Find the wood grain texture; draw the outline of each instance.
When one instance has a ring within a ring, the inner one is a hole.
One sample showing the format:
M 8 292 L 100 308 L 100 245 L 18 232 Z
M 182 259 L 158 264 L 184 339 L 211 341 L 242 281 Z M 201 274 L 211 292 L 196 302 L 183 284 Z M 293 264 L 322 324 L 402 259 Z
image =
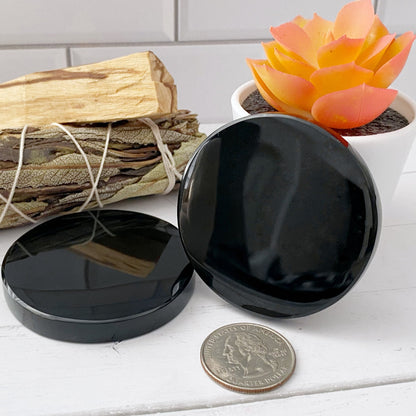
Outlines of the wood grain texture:
M 34 73 L 0 84 L 0 128 L 18 128 L 27 124 L 31 126 L 40 126 L 52 123 L 102 122 L 137 118 L 145 116 L 150 117 L 177 112 L 177 95 L 174 80 L 162 63 L 152 52 L 148 51 L 93 64 L 56 70 Z
M 278 415 L 293 416 L 305 415 L 310 416 L 320 416 L 324 415 L 339 416 L 363 415 L 374 416 L 390 416 L 394 414 L 402 416 L 414 416 L 414 407 L 416 403 L 416 382 L 411 382 L 391 385 L 356 389 L 336 392 L 327 392 L 288 398 L 251 402 L 226 406 L 218 406 L 214 404 L 208 409 L 194 409 L 186 411 L 178 411 L 163 413 L 164 416 L 251 416 L 255 415 L 268 416 L 274 416 Z M 149 416 L 155 413 L 148 413 Z M 136 413 L 137 416 L 142 413 Z
M 415 313 L 414 300 L 416 289 L 397 291 L 393 294 L 371 293 L 350 294 L 347 301 L 324 314 L 303 322 L 281 322 L 258 318 L 240 311 L 218 299 L 199 281 L 190 303 L 180 315 L 167 325 L 145 336 L 123 342 L 91 345 L 71 344 L 46 339 L 31 332 L 14 321 L 0 327 L 1 353 L 0 362 L 3 374 L 8 374 L 0 382 L 0 404 L 8 416 L 27 415 L 95 415 L 156 413 L 165 411 L 205 408 L 207 404 L 230 405 L 256 400 L 286 399 L 292 397 L 370 386 L 381 383 L 393 383 L 416 378 L 415 369 L 409 364 L 415 361 L 413 326 L 406 318 L 408 313 Z M 217 327 L 232 322 L 253 321 L 266 324 L 283 333 L 293 343 L 298 359 L 298 366 L 294 375 L 282 388 L 255 398 L 227 391 L 216 384 L 204 373 L 199 362 L 199 348 L 206 335 Z M 376 320 L 374 316 L 387 301 L 390 305 Z M 400 321 L 400 329 L 390 332 Z

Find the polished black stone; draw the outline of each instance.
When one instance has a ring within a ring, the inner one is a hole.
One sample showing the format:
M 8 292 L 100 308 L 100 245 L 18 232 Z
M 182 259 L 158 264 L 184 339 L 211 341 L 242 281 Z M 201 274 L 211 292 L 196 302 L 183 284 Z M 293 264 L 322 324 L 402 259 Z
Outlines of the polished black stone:
M 58 217 L 35 227 L 17 240 L 9 250 L 3 263 L 2 273 L 7 302 L 14 313 L 24 325 L 43 335 L 62 340 L 81 342 L 99 342 L 120 340 L 142 334 L 157 328 L 176 316 L 186 304 L 192 292 L 191 278 L 193 270 L 183 250 L 177 229 L 169 223 L 154 217 L 134 212 L 113 210 L 96 210 Z
M 189 163 L 180 188 L 178 212 L 179 229 L 184 247 L 197 272 L 212 289 L 227 300 L 246 309 L 270 316 L 293 317 L 311 314 L 329 306 L 342 297 L 358 279 L 368 263 L 376 245 L 379 225 L 378 200 L 369 172 L 342 138 L 304 120 L 284 115 L 263 114 L 232 122 L 211 135 L 198 150 Z

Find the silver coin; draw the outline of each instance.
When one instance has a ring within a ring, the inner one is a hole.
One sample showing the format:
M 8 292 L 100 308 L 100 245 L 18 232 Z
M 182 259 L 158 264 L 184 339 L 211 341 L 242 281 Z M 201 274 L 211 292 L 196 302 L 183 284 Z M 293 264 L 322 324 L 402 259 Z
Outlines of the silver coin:
M 236 323 L 219 328 L 210 334 L 203 343 L 201 349 L 201 362 L 204 369 L 211 378 L 225 387 L 243 393 L 257 393 L 269 391 L 283 384 L 293 373 L 296 361 L 295 353 L 290 343 L 279 333 L 265 326 L 247 323 Z

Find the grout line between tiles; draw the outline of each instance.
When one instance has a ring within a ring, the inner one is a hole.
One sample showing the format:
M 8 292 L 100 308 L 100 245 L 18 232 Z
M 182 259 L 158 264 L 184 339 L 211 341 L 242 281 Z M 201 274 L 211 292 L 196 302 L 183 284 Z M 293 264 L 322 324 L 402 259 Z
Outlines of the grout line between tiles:
M 174 41 L 177 42 L 179 38 L 179 0 L 175 0 L 174 3 Z
M 72 63 L 72 58 L 70 48 L 67 47 L 65 51 L 66 53 L 66 61 L 67 67 L 71 67 L 73 66 Z
M 378 7 L 379 9 L 379 0 L 373 0 L 373 4 L 376 15 L 377 14 L 379 13 Z
M 150 46 L 180 46 L 182 45 L 187 46 L 212 45 L 216 46 L 220 45 L 239 44 L 249 44 L 253 43 L 258 44 L 262 41 L 270 41 L 270 39 L 262 38 L 257 38 L 255 39 L 238 39 L 216 40 L 203 40 L 181 41 L 160 41 L 126 42 L 122 42 L 118 43 L 114 42 L 106 43 L 71 43 L 49 44 L 26 44 L 14 45 L 10 44 L 0 45 L 0 50 L 27 49 L 48 49 L 71 48 L 119 47 Z
M 126 47 L 140 47 L 144 46 L 148 47 L 167 46 L 207 46 L 236 45 L 256 44 L 260 46 L 261 42 L 267 42 L 271 40 L 271 38 L 253 38 L 251 39 L 230 39 L 218 40 L 214 39 L 210 40 L 197 40 L 153 41 L 129 42 L 111 42 L 107 43 L 99 42 L 95 43 L 91 42 L 85 43 L 75 43 L 39 44 L 8 44 L 0 45 L 0 50 L 16 50 L 39 49 L 85 48 Z M 396 35 L 399 36 L 401 32 Z

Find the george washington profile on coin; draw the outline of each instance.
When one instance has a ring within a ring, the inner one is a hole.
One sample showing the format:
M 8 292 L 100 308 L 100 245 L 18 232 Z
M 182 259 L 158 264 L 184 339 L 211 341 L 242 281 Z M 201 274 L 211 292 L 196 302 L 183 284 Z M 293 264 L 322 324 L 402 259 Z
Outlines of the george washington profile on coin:
M 204 342 L 201 349 L 201 363 L 207 374 L 217 382 L 228 388 L 245 393 L 256 393 L 270 390 L 284 383 L 293 372 L 295 365 L 295 353 L 289 342 L 276 331 L 261 325 L 242 323 L 228 325 L 220 328 L 209 335 Z
M 223 354 L 227 359 L 228 363 L 240 365 L 243 371 L 243 377 L 252 377 L 263 376 L 272 372 L 277 369 L 278 363 L 270 355 L 268 348 L 257 335 L 241 332 L 242 333 L 232 334 L 226 338 Z

